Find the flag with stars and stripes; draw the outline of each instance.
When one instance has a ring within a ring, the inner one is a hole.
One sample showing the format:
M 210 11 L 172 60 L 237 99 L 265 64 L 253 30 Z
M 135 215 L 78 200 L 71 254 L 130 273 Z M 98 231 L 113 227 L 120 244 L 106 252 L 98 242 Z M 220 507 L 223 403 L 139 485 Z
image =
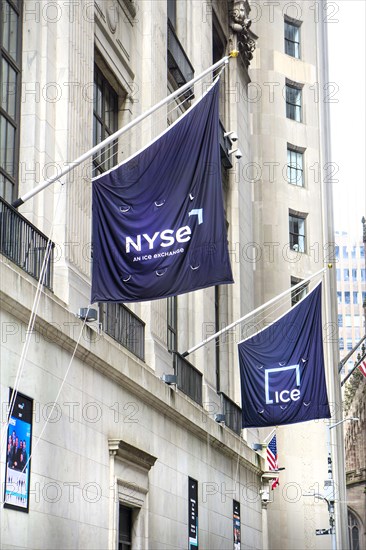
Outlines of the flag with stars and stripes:
M 358 367 L 362 374 L 366 377 L 366 361 L 362 361 L 359 366 L 360 367 Z
M 275 434 L 270 441 L 267 447 L 267 460 L 270 472 L 272 470 L 277 470 L 278 468 L 277 442 L 276 434 Z M 277 479 L 272 480 L 271 486 L 273 491 L 279 484 L 279 478 L 275 478 Z

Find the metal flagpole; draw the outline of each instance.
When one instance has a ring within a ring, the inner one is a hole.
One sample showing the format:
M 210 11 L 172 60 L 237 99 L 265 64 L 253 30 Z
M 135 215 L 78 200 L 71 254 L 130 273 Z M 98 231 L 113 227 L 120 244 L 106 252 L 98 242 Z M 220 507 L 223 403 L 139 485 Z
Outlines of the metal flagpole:
M 356 344 L 348 354 L 340 361 L 339 366 L 339 373 L 340 373 L 343 367 L 348 360 L 358 348 L 366 338 L 366 335 L 364 335 Z
M 364 354 L 356 363 L 353 368 L 352 368 L 341 382 L 341 386 L 343 386 L 353 373 L 360 365 L 365 359 L 366 358 L 366 354 Z
M 277 426 L 276 427 L 272 429 L 270 433 L 264 438 L 263 443 L 263 444 L 267 444 L 265 443 L 270 440 L 276 432 Z
M 141 121 L 164 105 L 175 98 L 205 76 L 221 66 L 227 63 L 231 57 L 237 57 L 238 53 L 235 49 L 231 53 L 221 59 L 204 71 L 176 90 L 132 121 L 80 156 L 75 160 L 69 164 L 59 173 L 41 183 L 14 201 L 12 205 L 15 209 L 31 198 L 68 173 L 74 168 L 79 165 L 126 132 Z
M 253 310 L 236 321 L 212 335 L 195 346 L 191 348 L 182 354 L 183 358 L 187 356 L 191 353 L 215 339 L 229 330 L 233 328 L 248 318 L 256 314 L 266 307 L 271 305 L 289 293 L 294 291 L 315 277 L 319 275 L 324 272 L 327 268 L 325 267 L 293 286 L 286 290 L 282 293 L 276 296 L 264 304 Z M 328 264 L 328 268 L 332 267 L 332 264 Z

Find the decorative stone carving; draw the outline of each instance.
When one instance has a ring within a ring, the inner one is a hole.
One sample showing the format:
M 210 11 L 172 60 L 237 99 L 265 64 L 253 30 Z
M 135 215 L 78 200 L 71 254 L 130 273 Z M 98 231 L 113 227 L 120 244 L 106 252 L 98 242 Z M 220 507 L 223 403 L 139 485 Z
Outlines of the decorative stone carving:
M 234 1 L 230 10 L 230 27 L 236 37 L 236 46 L 241 54 L 246 65 L 248 67 L 253 57 L 253 52 L 256 46 L 255 40 L 256 36 L 250 31 L 251 21 L 248 16 L 250 8 L 248 2 L 244 0 L 237 1 Z
M 106 10 L 106 15 L 108 26 L 113 35 L 116 31 L 117 27 L 119 18 L 119 8 L 117 0 L 109 0 Z

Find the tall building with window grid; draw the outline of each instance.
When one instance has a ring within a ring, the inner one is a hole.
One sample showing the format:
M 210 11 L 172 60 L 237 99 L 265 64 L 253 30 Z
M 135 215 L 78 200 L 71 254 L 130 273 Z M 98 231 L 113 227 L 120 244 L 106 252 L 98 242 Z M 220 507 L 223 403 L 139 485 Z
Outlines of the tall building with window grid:
M 362 242 L 352 241 L 347 233 L 343 232 L 336 232 L 336 257 L 337 261 L 336 266 L 337 290 L 338 314 L 339 342 L 340 353 L 341 359 L 347 355 L 356 345 L 365 333 L 365 315 L 363 304 L 366 299 L 366 271 L 365 267 L 364 246 Z M 349 370 L 353 367 L 356 356 L 349 358 L 343 369 L 343 374 L 347 374 Z
M 253 19 L 253 29 L 258 39 L 250 69 L 251 110 L 252 114 L 252 160 L 255 166 L 252 172 L 253 216 L 254 241 L 263 245 L 261 260 L 256 262 L 254 283 L 256 303 L 263 303 L 279 291 L 300 283 L 310 274 L 335 260 L 335 250 L 331 201 L 332 165 L 329 148 L 329 117 L 326 93 L 328 84 L 326 57 L 326 27 L 308 2 L 275 2 L 261 5 L 258 17 Z M 329 514 L 325 502 L 318 499 L 316 507 L 310 508 L 310 497 L 303 496 L 315 492 L 323 494 L 327 472 L 327 426 L 325 422 L 281 427 L 277 428 L 278 464 L 285 468 L 280 481 L 281 491 L 273 496 L 274 502 L 268 506 L 269 548 L 308 548 L 315 529 L 329 526 Z M 336 285 L 336 271 L 333 267 L 328 274 L 331 298 L 324 297 L 323 312 L 331 313 L 328 334 L 324 334 L 328 389 L 333 386 L 338 403 L 341 399 L 338 370 L 338 346 L 335 299 Z M 339 547 L 347 546 L 347 534 L 345 496 L 345 482 L 344 477 L 340 489 L 343 497 L 337 501 L 336 526 Z M 290 296 L 292 306 L 310 290 L 309 286 L 305 284 Z M 329 548 L 330 542 L 317 537 L 316 545 Z M 333 419 L 342 419 L 342 407 L 333 412 Z M 339 459 L 341 464 L 344 459 L 343 445 L 339 444 Z M 319 4 L 320 10 L 327 8 Z

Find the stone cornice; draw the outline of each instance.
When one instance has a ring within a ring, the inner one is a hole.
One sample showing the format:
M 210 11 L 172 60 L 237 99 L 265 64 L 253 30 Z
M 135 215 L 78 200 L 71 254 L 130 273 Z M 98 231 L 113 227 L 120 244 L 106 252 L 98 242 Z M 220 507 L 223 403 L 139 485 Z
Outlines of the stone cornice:
M 88 327 L 84 327 L 86 338 L 82 338 L 74 356 L 94 368 L 161 413 L 205 442 L 209 441 L 212 446 L 233 459 L 239 460 L 242 465 L 256 474 L 261 474 L 260 458 L 246 443 L 243 439 L 214 421 L 205 410 L 182 393 L 163 383 L 147 365 L 104 333 L 100 334 Z M 47 342 L 52 342 L 72 353 L 82 324 L 71 311 L 67 311 L 66 304 L 46 289 L 42 294 L 39 305 L 35 328 L 40 335 L 45 337 Z M 2 282 L 0 293 L 2 308 L 26 324 L 28 323 L 36 289 L 37 282 L 0 254 L 0 278 Z
M 143 468 L 146 470 L 150 470 L 155 463 L 157 458 L 144 451 L 129 444 L 123 440 L 119 439 L 109 439 L 108 444 L 110 453 L 120 459 L 125 461 L 130 462 Z

